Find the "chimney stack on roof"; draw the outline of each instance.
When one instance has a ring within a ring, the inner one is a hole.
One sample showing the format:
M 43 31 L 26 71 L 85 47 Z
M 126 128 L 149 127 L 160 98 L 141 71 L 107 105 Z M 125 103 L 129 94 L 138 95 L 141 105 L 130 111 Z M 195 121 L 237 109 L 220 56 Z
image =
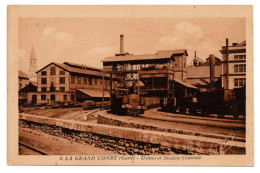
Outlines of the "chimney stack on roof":
M 215 58 L 214 54 L 211 54 L 210 57 L 210 83 L 214 83 L 215 81 Z
M 124 35 L 120 35 L 120 54 L 124 54 Z

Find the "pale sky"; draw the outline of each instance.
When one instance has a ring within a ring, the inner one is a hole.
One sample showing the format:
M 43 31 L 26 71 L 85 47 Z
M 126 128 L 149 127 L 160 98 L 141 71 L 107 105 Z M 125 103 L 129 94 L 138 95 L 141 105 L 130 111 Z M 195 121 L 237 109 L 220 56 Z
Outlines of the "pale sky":
M 32 44 L 34 47 L 39 69 L 52 62 L 57 62 L 62 63 L 66 61 L 96 67 L 102 68 L 101 60 L 108 56 L 114 56 L 115 53 L 119 53 L 119 38 L 120 34 L 124 34 L 124 47 L 125 51 L 135 55 L 142 54 L 155 54 L 158 50 L 181 49 L 187 49 L 188 53 L 188 64 L 194 57 L 194 51 L 197 50 L 197 56 L 204 60 L 212 53 L 217 57 L 222 58 L 219 51 L 225 44 L 225 39 L 228 38 L 230 43 L 244 41 L 246 37 L 245 30 L 245 18 L 19 18 L 19 69 L 28 73 L 29 59 Z

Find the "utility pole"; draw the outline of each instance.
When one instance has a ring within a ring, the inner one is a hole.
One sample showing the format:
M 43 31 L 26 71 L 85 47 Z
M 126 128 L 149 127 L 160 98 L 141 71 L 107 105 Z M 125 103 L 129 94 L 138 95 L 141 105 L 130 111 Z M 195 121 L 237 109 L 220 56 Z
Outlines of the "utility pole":
M 226 69 L 227 67 L 226 72 L 226 79 L 227 77 L 226 81 L 227 83 L 226 86 L 228 90 L 229 88 L 229 55 L 228 42 L 228 38 L 226 38 Z
M 104 89 L 105 90 L 104 84 L 105 86 L 104 75 L 104 70 L 102 70 L 102 86 L 103 94 L 102 92 L 103 96 L 103 100 L 102 99 L 103 102 L 103 110 L 105 110 L 105 105 L 104 104 L 105 104 L 104 100 L 105 101 L 104 97 L 105 93 Z

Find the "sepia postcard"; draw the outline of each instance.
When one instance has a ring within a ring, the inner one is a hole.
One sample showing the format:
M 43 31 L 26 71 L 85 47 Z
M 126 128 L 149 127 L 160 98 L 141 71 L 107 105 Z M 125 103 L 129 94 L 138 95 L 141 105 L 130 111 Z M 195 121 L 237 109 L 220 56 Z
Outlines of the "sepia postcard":
M 254 166 L 254 112 L 253 73 L 253 6 L 247 5 L 203 5 L 133 6 L 101 6 L 58 6 L 10 5 L 8 9 L 8 144 L 8 165 L 160 165 L 183 166 Z

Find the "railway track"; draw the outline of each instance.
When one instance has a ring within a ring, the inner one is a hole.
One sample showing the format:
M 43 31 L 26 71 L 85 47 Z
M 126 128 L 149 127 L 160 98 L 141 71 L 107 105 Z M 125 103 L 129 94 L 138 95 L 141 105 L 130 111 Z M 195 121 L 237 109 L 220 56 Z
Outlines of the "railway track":
M 149 119 L 158 120 L 163 121 L 180 123 L 197 125 L 215 127 L 222 128 L 239 129 L 244 130 L 245 128 L 245 121 L 241 120 L 222 119 L 210 117 L 202 117 L 186 115 L 176 114 L 169 113 L 157 111 L 154 109 L 147 111 L 147 113 L 142 115 L 141 117 Z
M 49 155 L 49 154 L 40 150 L 28 145 L 21 142 L 17 143 L 19 144 L 19 146 L 25 147 L 25 148 L 34 152 L 35 153 L 37 153 L 41 155 Z
M 245 124 L 245 120 L 240 120 L 242 119 L 237 120 L 230 118 L 220 118 L 211 116 L 205 117 L 201 116 L 197 116 L 186 114 L 171 113 L 167 112 L 159 111 L 155 109 L 153 109 L 152 112 L 156 114 L 156 113 L 162 115 L 170 117 L 173 117 L 187 119 L 185 118 L 190 119 L 198 120 L 213 121 L 227 123 L 234 123 L 241 124 Z

